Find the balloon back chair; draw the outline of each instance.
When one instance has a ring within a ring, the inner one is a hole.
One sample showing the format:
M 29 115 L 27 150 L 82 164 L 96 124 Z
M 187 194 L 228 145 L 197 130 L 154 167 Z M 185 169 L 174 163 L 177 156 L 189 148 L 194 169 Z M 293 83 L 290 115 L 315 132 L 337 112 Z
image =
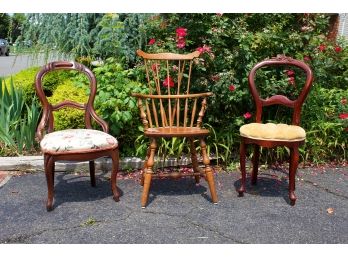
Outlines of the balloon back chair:
M 242 197 L 245 191 L 246 173 L 246 146 L 250 144 L 254 145 L 254 150 L 252 162 L 252 168 L 251 182 L 254 186 L 257 182 L 260 147 L 271 148 L 280 146 L 284 146 L 290 148 L 289 179 L 289 194 L 290 204 L 294 205 L 296 200 L 295 189 L 295 175 L 297 170 L 299 158 L 299 147 L 305 142 L 306 132 L 300 125 L 300 116 L 302 106 L 310 90 L 313 79 L 313 75 L 312 71 L 308 65 L 301 61 L 290 58 L 279 54 L 277 57 L 265 60 L 258 63 L 253 67 L 248 77 L 249 86 L 256 108 L 255 123 L 243 125 L 240 129 L 241 142 L 240 145 L 240 167 L 242 176 L 240 188 L 237 190 Z M 265 67 L 279 70 L 282 72 L 286 72 L 289 77 L 288 82 L 300 90 L 297 98 L 293 100 L 289 99 L 288 95 L 284 94 L 276 94 L 270 97 L 262 98 L 256 84 L 256 73 Z M 263 108 L 272 105 L 282 105 L 293 109 L 292 114 L 292 120 L 291 125 L 280 123 L 262 123 L 263 113 Z M 303 87 L 299 87 L 295 82 L 294 72 L 292 69 L 298 69 L 304 76 L 303 83 Z M 282 69 L 290 66 L 291 69 Z
M 108 134 L 108 124 L 98 116 L 95 111 L 93 105 L 97 88 L 96 78 L 92 71 L 83 65 L 75 62 L 58 61 L 49 63 L 43 67 L 36 75 L 35 84 L 36 93 L 40 100 L 43 108 L 43 112 L 41 120 L 38 126 L 36 135 L 40 143 L 41 150 L 44 156 L 44 167 L 48 190 L 48 195 L 46 207 L 48 212 L 53 209 L 54 186 L 54 179 L 55 161 L 61 160 L 78 161 L 89 161 L 89 169 L 92 187 L 96 187 L 95 170 L 95 165 L 94 160 L 99 157 L 110 156 L 112 160 L 111 187 L 114 201 L 119 201 L 119 193 L 116 184 L 116 178 L 118 170 L 119 160 L 118 142 L 115 138 Z M 50 104 L 43 89 L 43 79 L 46 74 L 57 70 L 74 70 L 82 73 L 89 79 L 90 93 L 87 103 L 80 103 L 69 100 L 65 100 L 55 105 Z M 54 131 L 54 117 L 53 112 L 67 107 L 76 108 L 84 111 L 85 129 L 70 129 Z M 92 119 L 102 127 L 103 131 L 92 129 Z
M 147 205 L 150 186 L 152 178 L 163 177 L 169 177 L 194 176 L 196 183 L 198 183 L 202 175 L 206 180 L 210 190 L 212 202 L 217 203 L 217 198 L 213 173 L 207 153 L 207 149 L 205 141 L 205 137 L 209 135 L 209 130 L 201 128 L 202 120 L 207 106 L 207 102 L 206 98 L 213 94 L 209 92 L 193 94 L 190 94 L 191 72 L 194 61 L 199 55 L 198 51 L 187 54 L 163 53 L 151 54 L 138 50 L 136 54 L 144 59 L 145 70 L 149 88 L 149 94 L 132 93 L 136 97 L 141 119 L 144 127 L 144 135 L 150 139 L 150 145 L 149 145 L 142 175 L 141 183 L 143 190 L 141 201 L 142 209 Z M 157 142 L 159 138 L 174 138 L 172 137 L 187 138 L 189 145 L 193 169 L 191 173 L 180 172 L 162 173 L 154 172 L 154 166 L 157 147 Z M 196 138 L 199 141 L 201 153 L 203 159 L 204 169 L 200 168 L 197 156 L 195 143 Z

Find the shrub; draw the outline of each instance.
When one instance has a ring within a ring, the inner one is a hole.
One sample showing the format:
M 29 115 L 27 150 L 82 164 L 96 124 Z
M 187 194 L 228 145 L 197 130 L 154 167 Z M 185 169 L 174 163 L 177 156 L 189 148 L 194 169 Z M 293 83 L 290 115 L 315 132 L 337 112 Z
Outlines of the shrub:
M 304 161 L 310 160 L 316 163 L 322 163 L 329 160 L 346 161 L 347 157 L 348 127 L 348 118 L 344 114 L 348 115 L 348 105 L 347 103 L 348 89 L 327 89 L 316 85 L 313 89 L 303 110 L 302 119 L 302 126 L 307 130 L 307 136 L 306 143 L 302 151 Z
M 120 142 L 121 149 L 121 153 L 129 156 L 129 154 L 134 155 L 133 144 L 138 134 L 141 127 L 136 99 L 131 96 L 131 93 L 136 92 L 144 92 L 143 86 L 140 83 L 130 79 L 132 75 L 132 70 L 124 70 L 121 64 L 118 63 L 112 58 L 106 60 L 104 65 L 93 70 L 97 78 L 98 83 L 97 96 L 95 102 L 95 108 L 97 112 L 104 120 L 108 122 L 111 134 L 117 137 Z
M 88 96 L 86 92 L 86 88 L 80 86 L 76 86 L 76 82 L 66 80 L 65 82 L 57 87 L 52 96 L 48 98 L 49 102 L 52 104 L 56 104 L 65 100 L 69 100 L 74 101 L 80 103 L 86 103 L 88 99 Z M 75 109 L 71 108 L 65 108 L 54 112 L 55 129 L 60 130 L 70 128 L 84 128 L 85 126 L 84 118 L 84 114 L 82 110 Z
M 339 119 L 337 111 L 340 103 L 324 96 L 330 93 L 337 94 L 342 98 L 345 92 L 339 93 L 338 89 L 345 89 L 347 82 L 348 58 L 346 41 L 342 39 L 333 42 L 326 38 L 329 26 L 329 15 L 321 14 L 172 14 L 168 15 L 155 15 L 146 22 L 146 30 L 150 40 L 144 50 L 151 52 L 169 51 L 182 52 L 190 52 L 198 49 L 202 54 L 197 63 L 193 76 L 201 79 L 194 80 L 192 86 L 193 90 L 214 92 L 214 97 L 209 98 L 205 121 L 215 128 L 217 140 L 225 146 L 229 145 L 234 151 L 226 151 L 223 146 L 220 150 L 225 153 L 225 160 L 230 160 L 238 150 L 239 137 L 238 132 L 239 127 L 254 118 L 245 118 L 244 114 L 249 113 L 254 114 L 254 105 L 248 87 L 248 75 L 253 65 L 262 60 L 280 54 L 284 54 L 297 59 L 306 61 L 312 68 L 315 75 L 314 90 L 310 94 L 303 119 L 303 126 L 310 131 L 306 148 L 307 152 L 303 159 L 309 161 L 328 160 L 332 158 L 339 160 L 346 160 L 346 154 L 344 148 L 347 134 L 342 133 L 343 119 Z M 258 78 L 267 85 L 262 95 L 276 93 L 273 84 L 275 76 L 265 77 Z M 185 44 L 182 48 L 178 43 L 176 28 L 185 28 Z M 272 156 L 268 153 L 264 156 L 273 160 L 288 158 L 286 151 L 278 151 Z M 325 116 L 320 119 L 315 117 L 319 113 L 325 113 L 325 108 L 336 110 L 334 119 Z M 285 87 L 289 85 L 285 75 L 278 85 L 283 92 L 289 92 Z M 272 119 L 281 113 L 278 108 L 272 108 L 268 119 Z M 319 100 L 315 101 L 311 94 L 317 95 Z M 333 91 L 318 90 L 319 88 L 328 89 L 333 89 Z M 325 154 L 326 146 L 331 150 Z M 320 152 L 321 157 L 315 157 Z
M 36 97 L 35 86 L 35 78 L 41 67 L 32 67 L 21 71 L 5 80 L 6 84 L 10 84 L 11 79 L 13 80 L 15 87 L 20 88 L 23 92 L 26 101 L 30 106 L 32 99 Z M 51 96 L 58 85 L 60 84 L 69 77 L 69 72 L 59 70 L 51 72 L 44 77 L 43 83 L 45 92 L 47 96 Z

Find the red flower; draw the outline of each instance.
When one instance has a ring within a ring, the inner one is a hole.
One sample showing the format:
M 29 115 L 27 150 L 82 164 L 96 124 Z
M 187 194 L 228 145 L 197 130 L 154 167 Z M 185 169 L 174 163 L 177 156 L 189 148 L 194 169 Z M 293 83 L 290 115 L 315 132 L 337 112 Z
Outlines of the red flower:
M 335 49 L 334 49 L 336 53 L 338 53 L 342 51 L 342 48 L 340 46 L 336 46 Z
M 235 86 L 231 84 L 229 87 L 230 92 L 231 91 L 234 91 L 235 90 Z
M 288 80 L 289 84 L 294 85 L 295 83 L 295 78 L 293 77 L 289 77 Z
M 186 42 L 184 38 L 179 38 L 179 40 L 177 42 L 177 47 L 181 49 L 185 47 L 186 46 Z
M 312 58 L 309 56 L 304 56 L 303 60 L 306 61 L 311 61 Z
M 152 45 L 156 42 L 155 38 L 151 38 L 148 43 L 148 45 Z
M 290 78 L 290 76 L 294 76 L 295 74 L 296 73 L 292 70 L 287 70 L 287 74 Z
M 244 114 L 243 113 L 243 117 L 246 119 L 248 119 L 252 117 L 252 114 L 248 112 Z
M 319 51 L 321 51 L 322 52 L 326 50 L 326 45 L 322 44 L 318 47 Z
M 195 49 L 201 53 L 206 53 L 204 52 L 210 53 L 211 51 L 211 47 L 204 45 L 202 46 L 204 47 L 197 47 L 199 48 Z
M 198 47 L 196 50 L 200 52 L 202 54 L 204 52 L 203 47 Z
M 217 16 L 221 17 L 223 14 L 224 13 L 216 13 Z
M 339 118 L 342 119 L 347 119 L 348 117 L 348 113 L 343 113 L 339 115 Z
M 217 74 L 212 76 L 211 75 L 211 80 L 215 81 L 216 82 L 220 80 L 220 76 Z
M 163 82 L 163 86 L 168 87 L 174 87 L 174 83 L 173 79 L 169 76 L 168 75 L 167 80 L 166 78 Z
M 176 35 L 179 37 L 185 37 L 187 34 L 187 29 L 182 27 L 178 27 L 176 30 Z
M 155 73 L 158 69 L 159 71 L 159 67 L 160 68 L 158 63 L 155 63 L 151 65 L 151 68 Z
M 344 99 L 341 99 L 341 104 L 344 105 L 347 103 L 347 99 L 346 98 L 342 98 Z

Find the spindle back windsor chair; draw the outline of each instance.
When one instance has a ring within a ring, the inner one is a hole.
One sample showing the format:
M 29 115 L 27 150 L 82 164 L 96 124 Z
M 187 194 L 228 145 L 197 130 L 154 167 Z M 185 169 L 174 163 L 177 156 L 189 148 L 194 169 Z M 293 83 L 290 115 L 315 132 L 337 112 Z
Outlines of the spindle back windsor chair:
M 192 71 L 192 67 L 196 58 L 201 54 L 197 51 L 187 54 L 161 53 L 151 54 L 138 50 L 137 54 L 144 59 L 145 71 L 149 89 L 149 94 L 142 94 L 134 93 L 133 96 L 137 97 L 137 101 L 140 112 L 140 116 L 144 127 L 144 135 L 150 138 L 150 146 L 148 147 L 147 156 L 145 161 L 141 183 L 144 187 L 141 201 L 141 205 L 144 209 L 148 201 L 149 189 L 152 178 L 163 176 L 163 174 L 155 174 L 153 169 L 154 165 L 158 139 L 165 138 L 179 137 L 188 139 L 193 169 L 194 173 L 190 174 L 177 172 L 170 174 L 165 174 L 166 177 L 177 177 L 191 175 L 195 177 L 196 184 L 202 175 L 207 180 L 213 202 L 217 204 L 217 198 L 213 173 L 210 162 L 205 141 L 205 137 L 209 135 L 209 130 L 202 128 L 202 122 L 207 106 L 207 102 L 206 98 L 213 94 L 209 92 L 193 94 L 190 93 Z M 204 172 L 199 166 L 196 150 L 195 139 L 199 140 L 204 167 Z

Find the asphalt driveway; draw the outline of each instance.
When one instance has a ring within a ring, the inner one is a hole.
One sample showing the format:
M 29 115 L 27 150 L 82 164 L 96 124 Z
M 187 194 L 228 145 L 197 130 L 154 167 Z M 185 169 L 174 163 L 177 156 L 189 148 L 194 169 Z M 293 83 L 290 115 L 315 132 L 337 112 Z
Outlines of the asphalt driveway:
M 118 180 L 118 186 L 122 194 L 121 200 L 117 203 L 112 200 L 108 174 L 99 174 L 96 188 L 91 188 L 87 174 L 78 175 L 57 172 L 55 182 L 55 209 L 51 212 L 46 212 L 45 206 L 46 194 L 46 184 L 44 174 L 38 173 L 14 176 L 5 184 L 0 187 L 0 243 L 69 243 L 153 244 L 174 243 L 202 244 L 281 243 L 286 244 L 339 243 L 348 244 L 348 198 L 347 181 L 348 171 L 346 167 L 340 168 L 299 170 L 296 193 L 298 197 L 296 205 L 290 207 L 287 197 L 287 176 L 285 170 L 268 170 L 261 173 L 257 187 L 248 186 L 244 197 L 238 197 L 235 189 L 239 184 L 239 172 L 220 172 L 216 174 L 216 184 L 220 203 L 216 205 L 211 203 L 205 180 L 199 186 L 195 185 L 192 179 L 168 180 L 155 180 L 151 187 L 149 204 L 146 209 L 141 209 L 140 204 L 141 187 L 135 178 Z

